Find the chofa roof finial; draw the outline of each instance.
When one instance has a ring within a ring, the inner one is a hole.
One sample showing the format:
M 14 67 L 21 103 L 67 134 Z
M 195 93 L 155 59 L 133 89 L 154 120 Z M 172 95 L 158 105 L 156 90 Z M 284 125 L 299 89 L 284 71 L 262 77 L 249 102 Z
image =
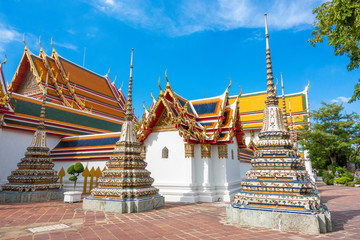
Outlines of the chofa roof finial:
M 27 45 L 25 41 L 25 32 L 23 35 L 23 42 L 25 46 L 25 51 L 29 50 L 28 49 Z

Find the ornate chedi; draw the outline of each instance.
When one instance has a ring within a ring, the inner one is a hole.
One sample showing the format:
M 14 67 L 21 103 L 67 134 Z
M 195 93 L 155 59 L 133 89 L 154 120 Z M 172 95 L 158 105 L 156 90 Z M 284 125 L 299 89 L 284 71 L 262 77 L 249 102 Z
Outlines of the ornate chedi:
M 141 154 L 142 149 L 136 137 L 135 126 L 133 119 L 132 100 L 132 80 L 133 58 L 133 51 L 132 49 L 128 95 L 126 106 L 126 110 L 125 121 L 123 125 L 120 138 L 115 147 L 114 153 L 106 164 L 107 168 L 102 174 L 102 177 L 98 179 L 98 187 L 91 191 L 91 197 L 84 199 L 83 209 L 88 210 L 100 210 L 108 212 L 118 212 L 123 213 L 140 212 L 150 210 L 164 206 L 164 198 L 159 194 L 159 190 L 151 185 L 155 181 L 150 176 L 150 172 L 145 169 L 147 164 Z
M 270 53 L 266 14 L 265 13 L 266 39 L 267 79 L 267 96 L 262 129 L 259 135 L 259 139 L 254 157 L 251 161 L 252 169 L 247 172 L 246 179 L 241 182 L 242 187 L 242 191 L 235 195 L 233 204 L 228 207 L 227 217 L 229 221 L 240 225 L 264 227 L 275 229 L 313 233 L 327 232 L 331 230 L 331 224 L 330 215 L 325 205 L 321 204 L 316 186 L 312 183 L 304 166 L 304 162 L 297 151 L 293 146 L 294 144 L 287 126 L 286 120 L 283 116 L 279 107 L 274 86 Z
M 58 177 L 57 172 L 53 170 L 54 164 L 50 157 L 50 151 L 46 144 L 45 117 L 46 89 L 42 103 L 40 115 L 40 120 L 37 129 L 34 134 L 31 144 L 25 153 L 25 157 L 17 164 L 18 168 L 17 170 L 11 172 L 11 174 L 8 178 L 9 183 L 2 185 L 2 192 L 0 195 L 0 201 L 23 202 L 41 201 L 61 199 L 63 198 L 62 190 L 62 184 L 57 183 Z M 29 194 L 22 196 L 18 194 L 16 195 L 11 195 L 10 192 L 21 193 L 38 193 L 36 194 Z

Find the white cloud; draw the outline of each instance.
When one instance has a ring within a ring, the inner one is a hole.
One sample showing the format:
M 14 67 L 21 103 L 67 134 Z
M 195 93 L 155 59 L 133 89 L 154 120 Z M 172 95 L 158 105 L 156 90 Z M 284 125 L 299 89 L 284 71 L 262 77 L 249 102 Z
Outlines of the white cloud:
M 339 96 L 341 97 L 337 97 L 336 99 L 331 100 L 331 102 L 336 103 L 347 103 L 350 99 L 350 97 L 349 97 Z
M 69 43 L 63 43 L 55 42 L 54 40 L 53 44 L 57 46 L 73 50 L 77 50 L 77 46 L 74 45 Z
M 91 0 L 90 3 L 95 6 L 102 12 L 130 25 L 158 32 L 164 32 L 173 36 L 181 36 L 203 31 L 224 31 L 239 28 L 264 28 L 264 13 L 268 12 L 269 26 L 270 29 L 289 29 L 300 30 L 310 27 L 314 20 L 312 10 L 321 4 L 325 0 L 295 0 L 291 1 L 283 0 L 271 0 L 267 1 L 255 0 L 188 0 L 180 1 L 156 3 L 146 0 Z
M 5 26 L 0 24 L 0 52 L 2 55 L 5 51 L 6 45 L 14 41 L 21 41 L 22 39 L 22 34 L 13 29 L 9 26 Z

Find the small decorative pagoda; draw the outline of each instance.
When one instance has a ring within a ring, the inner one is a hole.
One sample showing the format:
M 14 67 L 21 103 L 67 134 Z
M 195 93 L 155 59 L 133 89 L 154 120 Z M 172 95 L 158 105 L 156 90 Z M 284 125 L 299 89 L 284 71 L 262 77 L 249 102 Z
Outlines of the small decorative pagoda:
M 151 185 L 155 181 L 150 176 L 150 172 L 145 169 L 147 164 L 141 154 L 141 147 L 136 137 L 135 126 L 133 119 L 132 98 L 132 80 L 133 58 L 133 49 L 132 49 L 128 95 L 126 103 L 126 108 L 125 121 L 123 125 L 120 138 L 115 147 L 114 153 L 106 164 L 108 168 L 102 173 L 102 177 L 98 179 L 98 187 L 91 191 L 91 196 L 83 200 L 83 209 L 87 210 L 111 212 L 127 213 L 147 211 L 164 206 L 164 197 L 159 194 L 159 190 Z
M 25 157 L 17 164 L 18 168 L 17 170 L 11 172 L 11 174 L 8 178 L 9 183 L 2 185 L 2 192 L 0 192 L 0 202 L 33 202 L 55 200 L 59 200 L 63 199 L 63 194 L 62 185 L 56 181 L 60 178 L 55 170 L 53 170 L 54 164 L 50 157 L 50 152 L 46 142 L 45 120 L 46 88 L 43 97 L 38 127 L 34 134 L 31 144 L 25 153 Z
M 272 66 L 270 54 L 268 29 L 267 28 L 267 19 L 265 14 L 266 51 L 267 67 L 267 97 L 264 113 L 263 123 L 254 157 L 251 161 L 252 169 L 247 172 L 246 179 L 241 182 L 242 188 L 241 192 L 235 195 L 234 201 L 227 209 L 227 221 L 243 226 L 247 226 L 262 227 L 290 231 L 305 232 L 315 234 L 331 231 L 331 221 L 330 214 L 327 210 L 326 206 L 321 203 L 316 186 L 310 179 L 308 174 L 304 166 L 304 161 L 300 157 L 298 151 L 294 148 L 294 144 L 287 126 L 286 118 L 284 118 L 279 107 L 273 80 Z

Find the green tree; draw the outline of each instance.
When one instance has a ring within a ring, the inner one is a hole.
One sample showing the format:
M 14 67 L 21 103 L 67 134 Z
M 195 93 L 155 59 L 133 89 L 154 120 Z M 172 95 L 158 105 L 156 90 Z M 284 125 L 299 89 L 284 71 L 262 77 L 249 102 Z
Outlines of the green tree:
M 300 143 L 304 150 L 309 150 L 310 158 L 314 167 L 321 169 L 326 169 L 331 164 L 337 166 L 345 166 L 349 160 L 351 155 L 354 154 L 356 145 L 359 141 L 360 130 L 359 117 L 356 113 L 346 114 L 342 105 L 334 103 L 331 104 L 322 102 L 322 106 L 320 109 L 313 111 L 312 116 L 313 120 L 312 129 L 304 129 L 300 134 Z
M 76 183 L 78 179 L 79 174 L 80 174 L 84 171 L 84 167 L 81 162 L 78 162 L 74 164 L 69 166 L 67 170 L 67 173 L 73 176 L 69 177 L 69 180 L 74 182 L 74 190 L 75 192 L 76 184 Z
M 335 56 L 344 54 L 351 60 L 347 67 L 349 71 L 359 68 L 360 60 L 360 47 L 359 43 L 360 39 L 360 0 L 332 0 L 324 3 L 320 6 L 314 9 L 312 13 L 316 14 L 316 19 L 314 23 L 315 29 L 311 32 L 312 37 L 308 41 L 314 46 L 318 43 L 323 42 L 326 36 L 328 40 L 328 45 L 333 47 Z M 349 103 L 359 99 L 360 99 L 360 84 L 356 84 L 354 94 Z

